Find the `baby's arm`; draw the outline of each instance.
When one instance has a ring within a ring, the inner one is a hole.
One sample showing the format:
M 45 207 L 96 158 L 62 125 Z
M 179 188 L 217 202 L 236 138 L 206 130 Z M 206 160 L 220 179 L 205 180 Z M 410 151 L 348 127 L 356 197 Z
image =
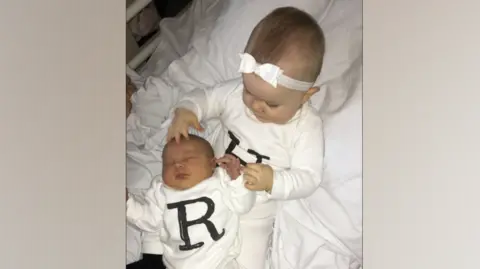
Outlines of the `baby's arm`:
M 162 183 L 154 179 L 151 187 L 147 191 L 143 197 L 143 201 L 138 201 L 138 197 L 130 196 L 127 201 L 126 212 L 127 221 L 141 230 L 150 233 L 155 233 L 159 231 L 163 226 L 163 213 L 165 201 L 163 194 L 161 192 L 160 187 Z
M 196 89 L 188 93 L 174 106 L 174 110 L 178 108 L 183 108 L 191 111 L 198 117 L 198 121 L 202 121 L 210 119 L 215 117 L 219 117 L 223 112 L 225 108 L 226 101 L 229 95 L 238 87 L 238 83 L 234 81 L 228 81 L 221 84 L 210 88 L 204 89 Z
M 245 188 L 244 183 L 243 174 L 233 180 L 225 173 L 221 173 L 223 177 L 221 182 L 224 189 L 223 192 L 223 199 L 228 208 L 240 215 L 247 213 L 252 209 L 255 203 L 256 199 L 256 192 L 249 190 Z M 217 169 L 223 169 L 222 167 Z
M 320 125 L 307 131 L 302 132 L 296 140 L 294 147 L 290 169 L 279 171 L 274 171 L 273 184 L 270 194 L 272 199 L 285 200 L 290 200 L 304 198 L 308 197 L 317 189 L 321 182 L 323 170 L 324 148 L 323 130 Z

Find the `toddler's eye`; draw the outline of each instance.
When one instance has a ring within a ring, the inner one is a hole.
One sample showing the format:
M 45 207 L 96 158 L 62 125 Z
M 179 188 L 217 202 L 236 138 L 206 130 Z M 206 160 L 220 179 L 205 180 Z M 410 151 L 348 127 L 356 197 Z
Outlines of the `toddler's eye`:
M 276 108 L 280 106 L 277 104 L 269 104 L 267 103 L 268 106 L 272 108 Z

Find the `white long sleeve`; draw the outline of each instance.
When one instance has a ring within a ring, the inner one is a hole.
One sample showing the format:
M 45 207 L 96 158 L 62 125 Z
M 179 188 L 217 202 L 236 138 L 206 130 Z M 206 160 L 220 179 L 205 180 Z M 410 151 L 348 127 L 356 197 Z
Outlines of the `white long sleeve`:
M 256 192 L 251 191 L 245 188 L 244 183 L 245 185 L 243 174 L 234 180 L 231 180 L 229 176 L 225 174 L 225 180 L 222 181 L 222 186 L 224 187 L 225 191 L 223 199 L 227 207 L 234 212 L 240 215 L 244 214 L 248 212 L 252 209 L 255 204 L 256 198 Z
M 303 128 L 294 144 L 291 160 L 291 167 L 288 169 L 275 171 L 274 174 L 273 184 L 270 197 L 273 199 L 284 200 L 299 199 L 309 197 L 319 186 L 322 179 L 324 152 L 323 128 L 320 119 L 312 122 L 317 124 L 309 126 L 310 128 Z
M 227 100 L 232 93 L 237 88 L 239 84 L 239 80 L 231 80 L 213 87 L 204 89 L 196 89 L 190 92 L 180 99 L 180 101 L 173 108 L 185 108 L 195 113 L 199 121 L 203 121 L 211 119 L 216 117 L 220 117 L 222 114 L 224 112 Z
M 154 180 L 151 187 L 147 191 L 143 197 L 144 201 L 140 201 L 138 196 L 132 196 L 127 200 L 126 213 L 127 221 L 141 230 L 146 232 L 153 233 L 159 232 L 163 226 L 163 214 L 165 202 L 165 197 L 161 190 L 162 183 L 157 180 Z

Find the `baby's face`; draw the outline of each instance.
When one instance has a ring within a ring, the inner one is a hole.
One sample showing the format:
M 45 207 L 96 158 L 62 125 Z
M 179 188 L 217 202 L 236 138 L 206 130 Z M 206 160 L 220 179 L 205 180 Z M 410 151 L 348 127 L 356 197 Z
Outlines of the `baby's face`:
M 245 104 L 252 112 L 259 121 L 266 123 L 286 124 L 294 116 L 305 100 L 305 93 L 298 91 L 288 89 L 278 84 L 277 89 L 254 74 L 243 74 L 244 91 L 243 92 L 243 100 Z
M 179 143 L 172 141 L 165 147 L 163 157 L 163 180 L 166 185 L 177 190 L 186 190 L 196 185 L 206 179 L 212 176 L 215 168 L 215 158 L 209 158 L 200 142 L 193 140 L 183 140 Z

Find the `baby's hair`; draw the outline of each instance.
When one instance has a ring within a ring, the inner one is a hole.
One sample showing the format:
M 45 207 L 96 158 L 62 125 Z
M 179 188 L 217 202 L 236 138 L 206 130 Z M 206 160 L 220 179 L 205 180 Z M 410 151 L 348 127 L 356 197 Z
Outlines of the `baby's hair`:
M 292 7 L 282 7 L 274 10 L 259 22 L 252 32 L 248 41 L 245 52 L 250 54 L 261 64 L 267 63 L 276 64 L 287 57 L 293 56 L 296 65 L 300 64 L 299 69 L 295 74 L 291 75 L 294 79 L 310 82 L 314 82 L 320 73 L 323 63 L 323 58 L 325 51 L 325 41 L 323 33 L 320 27 L 314 18 L 307 13 L 299 9 Z
M 204 152 L 207 156 L 209 158 L 213 158 L 215 157 L 213 148 L 211 144 L 205 139 L 199 136 L 191 134 L 189 134 L 188 140 L 182 136 L 180 141 L 192 141 L 196 142 L 202 147 Z M 171 143 L 175 143 L 177 142 L 173 139 L 166 144 L 164 148 L 164 154 L 169 144 L 170 145 Z

